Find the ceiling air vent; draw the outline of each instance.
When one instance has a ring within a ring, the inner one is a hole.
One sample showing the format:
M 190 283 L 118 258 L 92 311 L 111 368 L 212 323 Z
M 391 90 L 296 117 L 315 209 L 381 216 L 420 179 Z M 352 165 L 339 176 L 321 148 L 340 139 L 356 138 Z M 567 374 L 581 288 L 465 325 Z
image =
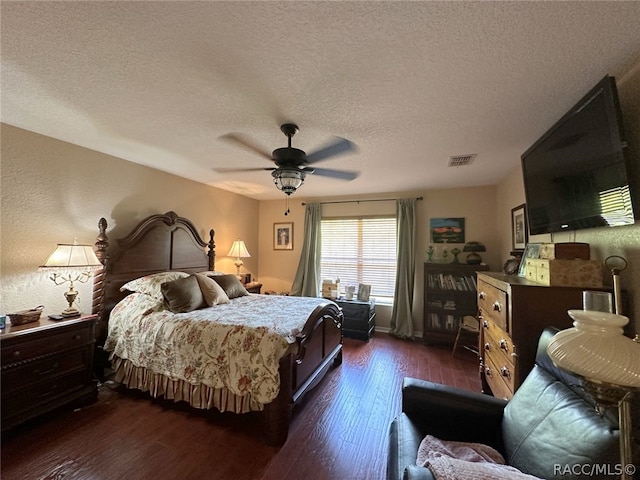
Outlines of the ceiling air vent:
M 456 167 L 465 166 L 471 164 L 477 155 L 478 154 L 467 154 L 465 155 L 461 155 L 451 156 L 448 161 L 448 167 Z

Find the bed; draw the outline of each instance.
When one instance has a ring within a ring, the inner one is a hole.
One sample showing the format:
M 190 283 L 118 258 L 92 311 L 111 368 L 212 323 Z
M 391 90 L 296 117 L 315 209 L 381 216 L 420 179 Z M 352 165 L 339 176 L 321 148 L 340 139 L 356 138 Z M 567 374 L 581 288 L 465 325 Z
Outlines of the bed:
M 240 414 L 257 411 L 262 418 L 263 436 L 268 445 L 280 446 L 286 442 L 293 408 L 321 381 L 331 368 L 342 362 L 342 311 L 334 302 L 323 299 L 252 294 L 237 292 L 234 275 L 221 275 L 215 271 L 214 231 L 210 229 L 208 242 L 204 241 L 191 221 L 172 212 L 145 218 L 126 236 L 111 245 L 106 233 L 107 221 L 100 219 L 95 253 L 104 265 L 94 276 L 93 313 L 98 314 L 97 339 L 103 358 L 108 355 L 117 380 L 127 387 L 150 392 L 152 396 L 187 402 L 194 408 L 216 409 Z M 168 295 L 169 287 L 193 282 L 194 277 L 200 282 L 212 282 L 222 286 L 228 301 L 182 313 L 172 313 L 166 307 L 172 300 Z M 161 287 L 164 303 L 156 294 Z

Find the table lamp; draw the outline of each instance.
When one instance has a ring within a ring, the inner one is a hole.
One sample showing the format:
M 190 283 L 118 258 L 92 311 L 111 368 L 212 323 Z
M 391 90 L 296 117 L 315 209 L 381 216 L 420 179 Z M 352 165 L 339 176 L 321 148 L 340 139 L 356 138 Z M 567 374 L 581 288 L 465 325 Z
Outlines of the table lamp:
M 470 252 L 467 258 L 467 264 L 474 265 L 479 265 L 482 261 L 481 256 L 476 252 L 485 252 L 486 250 L 485 246 L 481 243 L 476 241 L 472 241 L 466 243 L 463 248 L 463 252 Z
M 62 316 L 67 317 L 77 316 L 81 313 L 73 306 L 78 294 L 74 287 L 74 282 L 79 282 L 83 283 L 87 282 L 95 269 L 102 267 L 101 263 L 97 257 L 91 245 L 79 245 L 75 239 L 73 244 L 58 244 L 56 248 L 47 259 L 44 264 L 39 267 L 39 270 L 52 271 L 50 278 L 56 285 L 61 285 L 67 282 L 70 283 L 69 290 L 64 294 L 65 298 L 68 303 L 68 307 L 60 313 Z
M 246 258 L 251 257 L 245 245 L 244 241 L 240 240 L 233 241 L 233 243 L 229 252 L 227 256 L 232 257 L 236 257 L 234 264 L 237 269 L 237 278 L 241 280 L 240 269 L 243 264 L 242 258 Z
M 582 378 L 585 391 L 596 401 L 597 408 L 601 413 L 606 407 L 618 406 L 620 437 L 620 458 L 622 469 L 622 479 L 632 479 L 628 468 L 633 465 L 631 438 L 631 418 L 630 399 L 634 392 L 640 391 L 640 343 L 623 335 L 623 327 L 629 322 L 627 317 L 613 313 L 581 310 L 569 310 L 569 315 L 574 321 L 574 327 L 558 332 L 551 340 L 547 349 L 549 355 L 555 365 Z

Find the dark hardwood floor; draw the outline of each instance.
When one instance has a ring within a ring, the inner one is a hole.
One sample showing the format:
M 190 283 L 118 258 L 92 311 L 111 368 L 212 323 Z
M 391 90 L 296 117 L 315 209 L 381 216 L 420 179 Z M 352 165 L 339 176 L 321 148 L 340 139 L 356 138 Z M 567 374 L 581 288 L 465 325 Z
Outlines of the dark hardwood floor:
M 412 376 L 475 391 L 480 390 L 476 356 L 461 348 L 454 359 L 448 346 L 424 346 L 419 342 L 403 341 L 378 332 L 369 343 L 345 338 L 343 365 L 332 371 L 295 411 L 287 443 L 279 449 L 264 444 L 251 423 L 258 420 L 252 415 L 237 415 L 203 412 L 152 399 L 144 394 L 123 391 L 108 383 L 101 385 L 98 401 L 81 409 L 64 409 L 8 432 L 2 437 L 0 474 L 3 480 L 24 479 L 129 479 L 182 479 L 275 479 L 282 480 L 363 479 L 372 480 L 385 478 L 388 426 L 400 409 L 400 388 L 403 377 Z

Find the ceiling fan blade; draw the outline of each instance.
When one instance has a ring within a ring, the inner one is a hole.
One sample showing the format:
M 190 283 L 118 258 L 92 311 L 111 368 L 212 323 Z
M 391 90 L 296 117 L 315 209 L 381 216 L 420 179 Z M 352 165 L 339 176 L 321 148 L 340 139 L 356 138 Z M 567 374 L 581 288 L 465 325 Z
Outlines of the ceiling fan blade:
M 319 168 L 313 167 L 311 168 L 306 168 L 303 170 L 307 173 L 313 173 L 314 175 L 318 175 L 337 179 L 346 180 L 353 180 L 359 176 L 359 172 L 342 170 L 338 170 Z
M 272 160 L 272 154 L 267 150 L 256 144 L 247 137 L 241 134 L 234 133 L 230 133 L 220 136 L 219 138 L 242 147 L 248 149 L 261 156 L 270 160 Z
M 335 137 L 335 140 L 330 143 L 319 150 L 318 150 L 307 155 L 307 164 L 314 163 L 335 156 L 352 151 L 357 151 L 357 146 L 352 142 L 346 139 L 339 137 Z
M 271 171 L 276 169 L 274 168 L 212 168 L 212 170 L 218 173 L 231 173 L 240 172 L 261 171 Z

